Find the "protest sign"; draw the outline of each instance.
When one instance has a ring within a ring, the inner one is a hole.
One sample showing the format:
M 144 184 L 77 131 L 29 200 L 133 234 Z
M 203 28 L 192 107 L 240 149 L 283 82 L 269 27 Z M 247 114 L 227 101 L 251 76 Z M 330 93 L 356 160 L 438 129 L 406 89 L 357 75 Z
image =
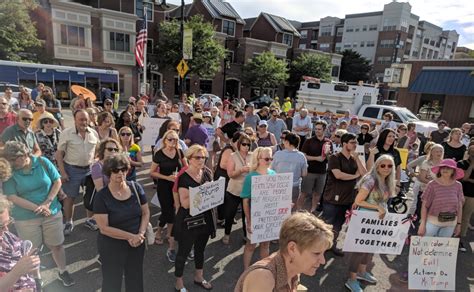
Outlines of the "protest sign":
M 142 141 L 143 145 L 150 145 L 154 146 L 157 138 L 158 137 L 160 128 L 162 125 L 166 120 L 166 119 L 153 118 L 145 117 L 147 118 L 143 118 L 143 125 L 145 129 L 142 135 Z
M 365 149 L 364 145 L 357 145 L 357 147 L 355 151 L 357 154 L 359 159 L 364 167 L 366 167 L 365 153 Z
M 251 198 L 251 226 L 252 232 L 250 235 L 251 243 L 265 242 L 278 239 L 281 225 L 284 220 L 291 214 L 293 176 L 293 172 L 273 175 L 260 175 L 252 177 Z
M 161 208 L 160 202 L 159 201 L 158 196 L 155 192 L 155 194 L 150 201 L 150 203 L 157 207 Z
M 409 258 L 408 284 L 410 289 L 423 290 L 455 290 L 456 264 L 459 242 L 459 238 L 424 237 L 412 236 L 410 245 Z
M 399 151 L 401 160 L 401 169 L 406 169 L 408 157 L 408 149 L 402 148 L 395 148 Z
M 343 251 L 379 254 L 393 254 L 400 255 L 402 251 L 404 243 L 406 239 L 410 225 L 410 221 L 402 222 L 407 216 L 403 214 L 387 213 L 383 219 L 379 219 L 379 214 L 375 211 L 366 211 L 354 210 L 349 223 L 348 228 L 343 247 Z
M 181 117 L 179 113 L 169 113 L 168 115 L 172 120 L 181 122 Z
M 225 180 L 222 176 L 218 180 L 206 183 L 194 188 L 190 188 L 189 192 L 190 208 L 190 214 L 193 216 L 200 214 L 204 212 L 220 205 L 224 203 L 225 184 Z

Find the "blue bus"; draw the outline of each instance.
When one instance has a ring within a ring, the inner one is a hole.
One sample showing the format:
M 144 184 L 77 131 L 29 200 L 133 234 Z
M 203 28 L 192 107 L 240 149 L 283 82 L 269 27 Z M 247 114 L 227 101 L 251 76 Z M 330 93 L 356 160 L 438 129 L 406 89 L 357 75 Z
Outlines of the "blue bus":
M 52 88 L 57 98 L 62 101 L 68 101 L 76 96 L 70 91 L 71 85 L 80 85 L 85 87 L 94 92 L 99 100 L 101 87 L 111 88 L 112 92 L 120 93 L 119 72 L 115 70 L 76 67 L 44 64 L 31 63 L 8 61 L 0 60 L 0 83 L 5 83 L 21 85 L 28 87 L 32 89 L 40 82 Z

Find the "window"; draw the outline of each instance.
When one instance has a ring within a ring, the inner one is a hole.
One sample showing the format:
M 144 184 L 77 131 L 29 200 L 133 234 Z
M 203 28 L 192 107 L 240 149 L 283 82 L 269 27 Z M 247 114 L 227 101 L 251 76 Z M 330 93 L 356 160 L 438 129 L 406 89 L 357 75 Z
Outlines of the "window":
M 363 25 L 362 30 L 363 31 L 367 31 L 367 25 Z
M 340 43 L 336 43 L 335 46 L 335 52 L 341 52 L 341 50 L 342 44 Z
M 337 35 L 338 36 L 342 36 L 343 34 L 343 29 L 344 28 L 341 27 L 337 28 L 336 36 Z
M 229 50 L 226 52 L 226 56 L 225 61 L 229 63 L 230 65 L 230 63 L 234 63 L 234 51 Z
M 394 47 L 394 45 L 395 41 L 393 40 L 381 40 L 379 46 L 381 48 L 390 48 Z
M 365 42 L 363 40 L 362 42 L 361 40 L 360 47 L 364 47 L 365 46 Z
M 304 30 L 300 31 L 300 34 L 302 39 L 306 39 L 307 37 L 308 31 L 307 30 Z
M 148 38 L 147 41 L 147 54 L 153 54 L 154 52 L 154 50 L 153 39 Z
M 354 30 L 355 29 L 351 26 L 350 26 L 346 28 L 346 32 L 353 32 Z
M 329 48 L 330 46 L 330 44 L 328 43 L 321 43 L 320 46 L 321 49 L 325 48 Z
M 321 36 L 331 36 L 332 34 L 332 26 L 328 25 L 330 26 L 323 26 L 321 29 Z
M 378 27 L 377 29 L 377 25 L 369 25 L 369 31 L 377 31 Z
M 351 43 L 345 43 L 344 46 L 344 48 L 351 48 Z
M 308 83 L 307 86 L 308 88 L 313 89 L 319 89 L 320 87 L 320 83 Z
M 110 39 L 110 49 L 111 51 L 130 52 L 130 35 L 127 34 L 114 32 L 110 32 L 109 34 L 110 36 L 109 41 Z M 147 48 L 147 52 L 149 52 L 151 48 Z
M 319 31 L 317 30 L 313 30 L 312 33 L 312 38 L 310 39 L 315 40 L 319 39 L 318 38 L 318 35 Z
M 379 110 L 378 108 L 368 107 L 364 110 L 363 117 L 364 118 L 372 118 L 377 119 L 378 117 Z
M 61 24 L 61 44 L 66 45 L 72 46 L 85 47 L 85 31 L 84 27 L 80 27 L 71 25 Z
M 305 49 L 306 48 L 306 44 L 302 43 L 304 44 L 300 43 L 299 45 L 299 49 Z
M 147 2 L 143 0 L 137 0 L 135 1 L 136 5 L 135 7 L 136 9 L 136 14 L 139 18 L 143 18 L 144 16 L 144 6 L 148 7 L 147 8 L 147 21 L 149 22 L 153 22 L 153 7 L 154 7 L 152 2 Z
M 377 59 L 377 63 L 380 64 L 391 64 L 391 62 L 392 58 L 389 56 L 385 56 L 383 57 L 378 57 Z
M 349 86 L 344 84 L 337 84 L 334 86 L 334 90 L 336 91 L 340 91 L 347 92 L 349 90 Z
M 359 32 L 360 28 L 359 30 L 359 27 L 356 27 L 355 30 L 355 32 Z
M 430 42 L 429 38 L 425 38 L 424 40 L 424 44 L 429 44 L 429 40 Z
M 419 56 L 419 52 L 414 50 L 412 53 L 413 58 L 414 57 L 418 57 Z
M 291 47 L 292 45 L 293 39 L 293 35 L 291 34 L 284 33 L 283 35 L 283 39 L 282 43 L 286 44 Z
M 331 76 L 334 77 L 338 77 L 339 75 L 339 71 L 340 67 L 338 66 L 334 66 L 332 67 Z
M 374 47 L 375 46 L 375 42 L 373 41 L 367 41 L 366 46 L 367 47 Z
M 317 44 L 311 44 L 311 49 L 316 50 L 317 50 Z
M 353 43 L 353 48 L 357 48 L 358 47 L 358 43 L 356 42 Z
M 236 25 L 234 21 L 232 21 L 224 19 L 222 25 L 222 32 L 230 36 L 235 36 L 235 25 Z

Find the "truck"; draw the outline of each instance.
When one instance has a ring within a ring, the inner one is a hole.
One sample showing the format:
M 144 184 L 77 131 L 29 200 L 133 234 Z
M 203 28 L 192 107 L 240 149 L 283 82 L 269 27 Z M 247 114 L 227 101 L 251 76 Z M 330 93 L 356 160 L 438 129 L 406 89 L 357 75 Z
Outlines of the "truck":
M 430 132 L 438 129 L 437 124 L 427 121 L 422 121 L 408 109 L 404 107 L 377 104 L 379 93 L 378 85 L 366 84 L 361 82 L 353 84 L 338 82 L 326 83 L 322 82 L 317 78 L 304 76 L 299 89 L 297 92 L 295 108 L 305 107 L 310 111 L 316 112 L 321 115 L 328 110 L 342 116 L 348 109 L 352 115 L 357 115 L 360 121 L 369 123 L 374 122 L 379 125 L 383 121 L 383 117 L 385 113 L 389 112 L 393 114 L 394 120 L 397 124 L 412 122 L 416 124 L 416 131 L 429 138 Z

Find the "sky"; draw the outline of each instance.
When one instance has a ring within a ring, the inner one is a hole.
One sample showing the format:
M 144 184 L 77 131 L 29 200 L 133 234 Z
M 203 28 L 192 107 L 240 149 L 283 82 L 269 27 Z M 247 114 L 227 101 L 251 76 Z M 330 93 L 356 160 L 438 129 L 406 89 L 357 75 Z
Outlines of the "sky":
M 390 0 L 383 1 L 377 0 L 295 0 L 225 0 L 232 5 L 242 18 L 257 17 L 261 11 L 284 17 L 290 20 L 296 20 L 301 22 L 312 21 L 317 21 L 321 18 L 327 16 L 333 16 L 341 18 L 348 14 L 378 11 L 382 11 L 384 4 L 390 3 Z M 474 1 L 470 0 L 414 0 L 409 2 L 412 7 L 411 13 L 419 16 L 421 20 L 425 20 L 441 27 L 446 30 L 455 30 L 460 34 L 459 41 L 459 46 L 464 46 L 474 49 Z M 179 5 L 182 2 L 178 0 L 169 0 L 166 2 Z M 186 5 L 193 0 L 185 0 Z

